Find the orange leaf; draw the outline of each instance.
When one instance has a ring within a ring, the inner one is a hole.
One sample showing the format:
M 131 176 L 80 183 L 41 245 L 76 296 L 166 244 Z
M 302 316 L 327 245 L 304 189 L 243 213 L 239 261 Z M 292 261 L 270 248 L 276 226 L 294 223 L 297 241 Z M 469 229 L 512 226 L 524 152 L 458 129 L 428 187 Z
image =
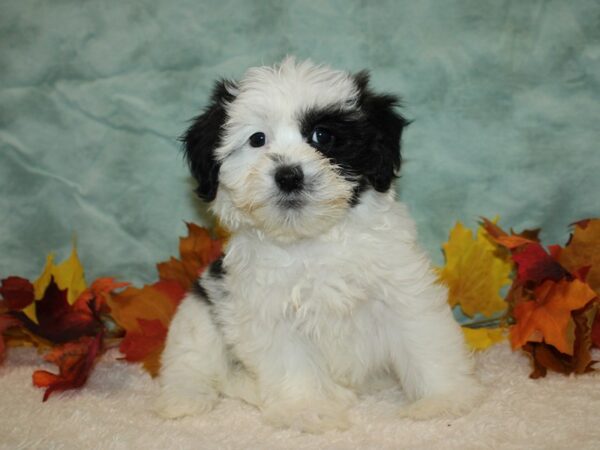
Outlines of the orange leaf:
M 519 236 L 515 235 L 509 236 L 501 236 L 495 239 L 498 243 L 512 250 L 521 246 L 531 244 L 536 242 L 529 239 Z
M 173 280 L 180 284 L 186 291 L 190 289 L 193 284 L 207 265 L 218 258 L 222 252 L 222 239 L 212 239 L 207 230 L 192 223 L 186 223 L 188 230 L 188 236 L 180 239 L 179 249 L 181 260 L 172 257 L 169 261 L 157 264 L 160 280 Z
M 530 376 L 532 378 L 536 378 L 545 377 L 548 369 L 565 375 L 573 373 L 580 374 L 594 371 L 593 366 L 596 362 L 592 360 L 590 351 L 591 347 L 591 341 L 590 330 L 593 321 L 597 314 L 598 306 L 592 301 L 588 306 L 573 313 L 573 317 L 575 324 L 575 340 L 574 353 L 572 356 L 562 353 L 552 346 L 545 343 L 538 343 L 528 342 L 523 346 L 523 350 L 530 355 L 533 363 L 534 369 Z
M 597 296 L 595 292 L 586 284 L 577 279 L 570 281 L 562 279 L 558 282 L 547 280 L 534 291 L 535 300 L 521 303 L 514 307 L 514 316 L 517 324 L 511 327 L 511 342 L 513 349 L 520 348 L 527 342 L 539 342 L 543 340 L 565 354 L 573 356 L 574 336 L 574 323 L 570 312 L 582 308 Z
M 178 293 L 182 292 L 181 288 L 175 282 L 160 282 L 153 285 L 147 285 L 140 289 L 132 287 L 127 288 L 122 292 L 107 300 L 111 311 L 112 318 L 126 331 L 132 331 L 141 332 L 137 319 L 154 320 L 158 320 L 165 325 L 169 324 L 172 317 L 178 304 L 181 299 L 173 297 L 170 292 Z
M 482 218 L 482 226 L 493 239 L 498 243 L 511 250 L 526 244 L 530 244 L 539 242 L 538 236 L 540 229 L 530 230 L 525 230 L 522 232 L 517 234 L 511 228 L 511 233 L 510 235 L 493 222 L 486 218 Z
M 95 311 L 101 311 L 103 306 L 107 303 L 108 299 L 113 291 L 130 285 L 130 283 L 124 282 L 117 282 L 114 278 L 106 277 L 97 279 L 84 291 L 80 295 L 74 303 L 72 309 L 89 312 L 90 310 L 90 306 L 89 302 L 93 300 L 95 301 Z
M 120 347 L 121 352 L 125 355 L 125 359 L 129 361 L 141 361 L 153 377 L 158 373 L 160 359 L 169 324 L 179 303 L 185 294 L 184 290 L 177 282 L 164 280 L 154 284 L 145 286 L 141 289 L 129 288 L 108 300 L 114 320 L 126 331 L 126 335 Z
M 62 391 L 81 387 L 87 380 L 96 359 L 102 348 L 102 332 L 94 337 L 85 337 L 75 342 L 70 342 L 56 348 L 45 357 L 46 360 L 59 366 L 59 375 L 41 370 L 35 371 L 33 375 L 33 384 L 38 387 L 47 387 L 43 399 L 44 403 L 54 391 Z

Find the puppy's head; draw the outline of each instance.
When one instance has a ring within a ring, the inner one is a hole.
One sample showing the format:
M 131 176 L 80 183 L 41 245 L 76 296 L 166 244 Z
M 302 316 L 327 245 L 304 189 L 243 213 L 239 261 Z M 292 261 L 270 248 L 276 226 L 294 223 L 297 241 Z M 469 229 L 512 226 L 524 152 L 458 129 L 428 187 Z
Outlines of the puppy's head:
M 398 98 L 388 95 L 376 95 L 370 90 L 366 71 L 355 75 L 288 58 L 278 66 L 251 68 L 240 82 L 220 81 L 216 83 L 209 106 L 194 122 L 183 137 L 186 155 L 193 175 L 198 182 L 197 195 L 211 204 L 212 208 L 224 225 L 234 231 L 242 227 L 253 227 L 278 240 L 289 241 L 317 235 L 325 231 L 343 218 L 348 211 L 360 202 L 361 194 L 370 189 L 380 192 L 388 191 L 400 166 L 400 139 L 406 120 L 394 111 Z

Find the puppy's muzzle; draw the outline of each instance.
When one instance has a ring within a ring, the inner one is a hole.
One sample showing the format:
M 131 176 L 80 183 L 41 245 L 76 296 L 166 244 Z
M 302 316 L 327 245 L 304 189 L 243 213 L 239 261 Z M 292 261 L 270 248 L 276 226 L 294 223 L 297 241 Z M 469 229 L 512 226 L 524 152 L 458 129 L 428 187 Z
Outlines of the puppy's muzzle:
M 302 168 L 298 165 L 285 165 L 277 168 L 274 175 L 275 182 L 280 190 L 286 193 L 294 193 L 302 190 L 304 186 L 304 174 Z

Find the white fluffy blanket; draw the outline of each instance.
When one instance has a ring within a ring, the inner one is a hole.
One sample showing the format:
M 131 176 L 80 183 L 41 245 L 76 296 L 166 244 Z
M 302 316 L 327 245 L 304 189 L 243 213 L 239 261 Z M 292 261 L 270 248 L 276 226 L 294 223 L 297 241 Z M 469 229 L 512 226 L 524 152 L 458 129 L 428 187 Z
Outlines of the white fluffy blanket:
M 174 421 L 164 421 L 147 411 L 159 387 L 140 367 L 118 361 L 119 354 L 114 350 L 103 356 L 83 390 L 55 394 L 45 404 L 41 401 L 43 391 L 32 386 L 31 377 L 33 370 L 45 366 L 53 371 L 52 366 L 40 362 L 40 357 L 31 349 L 10 349 L 6 360 L 0 371 L 0 448 L 5 449 L 200 449 L 453 449 L 557 449 L 600 449 L 600 380 L 596 374 L 573 377 L 551 374 L 540 380 L 529 380 L 530 365 L 525 355 L 511 352 L 506 343 L 477 355 L 478 373 L 490 390 L 480 407 L 464 418 L 438 419 L 420 422 L 399 418 L 396 412 L 404 400 L 400 390 L 387 390 L 364 398 L 350 411 L 354 426 L 346 432 L 331 432 L 321 435 L 310 435 L 287 430 L 276 430 L 263 424 L 257 409 L 234 400 L 224 399 L 211 414 Z

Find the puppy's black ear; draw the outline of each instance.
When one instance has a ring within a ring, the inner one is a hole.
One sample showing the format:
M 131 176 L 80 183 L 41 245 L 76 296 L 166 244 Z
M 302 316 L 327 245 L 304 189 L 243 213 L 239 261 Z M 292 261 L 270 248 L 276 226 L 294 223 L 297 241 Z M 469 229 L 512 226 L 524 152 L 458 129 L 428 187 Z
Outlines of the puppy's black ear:
M 369 167 L 365 174 L 370 183 L 376 191 L 385 192 L 389 189 L 401 166 L 401 138 L 404 127 L 410 122 L 395 111 L 395 107 L 399 106 L 399 99 L 392 95 L 379 95 L 372 92 L 369 86 L 369 74 L 365 70 L 355 75 L 355 82 L 359 92 L 359 106 L 366 115 L 370 128 L 373 132 Z
M 234 83 L 227 80 L 221 80 L 216 82 L 212 92 L 210 103 L 202 114 L 193 119 L 193 123 L 180 139 L 184 145 L 184 151 L 192 174 L 199 184 L 195 192 L 203 200 L 209 202 L 215 199 L 218 187 L 220 163 L 215 158 L 214 150 L 220 145 L 224 126 L 227 116 L 226 106 L 235 98 L 234 92 L 238 89 Z

